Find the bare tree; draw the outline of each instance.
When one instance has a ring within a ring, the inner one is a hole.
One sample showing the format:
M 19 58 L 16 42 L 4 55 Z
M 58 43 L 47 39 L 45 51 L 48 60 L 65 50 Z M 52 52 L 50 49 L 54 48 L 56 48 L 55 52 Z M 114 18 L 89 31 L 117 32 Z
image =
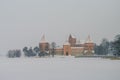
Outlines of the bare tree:
M 51 54 L 53 58 L 55 54 L 56 43 L 54 42 L 53 42 L 51 44 Z

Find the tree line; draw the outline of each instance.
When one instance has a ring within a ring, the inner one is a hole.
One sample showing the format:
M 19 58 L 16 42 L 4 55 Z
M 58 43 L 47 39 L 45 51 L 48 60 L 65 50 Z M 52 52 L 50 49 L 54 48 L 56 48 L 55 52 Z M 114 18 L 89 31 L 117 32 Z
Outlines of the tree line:
M 21 50 L 9 50 L 7 56 L 10 58 L 21 57 Z
M 113 41 L 108 41 L 105 37 L 100 44 L 101 45 L 95 45 L 94 49 L 95 47 L 94 51 L 95 49 L 95 54 L 98 55 L 107 55 L 120 56 L 120 35 L 119 35 L 115 36 L 115 37 Z
M 24 54 L 25 57 L 35 57 L 36 56 L 41 57 L 50 56 L 54 57 L 55 53 L 56 44 L 57 43 L 53 42 L 50 44 L 50 48 L 49 52 L 45 51 L 45 52 L 40 51 L 40 48 L 37 46 L 33 48 L 32 47 L 28 48 L 30 47 L 24 47 L 22 50 Z M 21 50 L 9 50 L 7 54 L 8 57 L 10 58 L 21 57 Z

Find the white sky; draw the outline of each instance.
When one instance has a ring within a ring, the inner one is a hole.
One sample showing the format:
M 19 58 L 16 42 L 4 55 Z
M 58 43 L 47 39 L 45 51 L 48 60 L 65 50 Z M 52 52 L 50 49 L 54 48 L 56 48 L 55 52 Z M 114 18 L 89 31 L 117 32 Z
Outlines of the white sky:
M 51 41 L 55 41 L 58 45 L 62 45 L 66 40 L 70 33 L 74 35 L 79 39 L 84 40 L 86 39 L 88 35 L 92 35 L 91 36 L 94 42 L 98 44 L 101 42 L 102 38 L 106 38 L 110 40 L 113 40 L 114 36 L 120 33 L 120 0 L 0 0 L 0 53 L 4 53 L 8 51 L 10 49 L 21 49 L 25 46 L 37 46 L 43 34 L 45 34 L 48 41 L 53 42 Z

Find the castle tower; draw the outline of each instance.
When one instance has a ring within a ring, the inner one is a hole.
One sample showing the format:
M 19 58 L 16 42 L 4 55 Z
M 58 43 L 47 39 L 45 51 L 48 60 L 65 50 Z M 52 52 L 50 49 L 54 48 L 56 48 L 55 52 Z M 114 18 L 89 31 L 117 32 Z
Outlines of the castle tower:
M 45 52 L 49 51 L 49 44 L 45 39 L 45 35 L 43 35 L 39 44 L 39 47 L 41 52 Z
M 69 42 L 71 46 L 71 47 L 75 47 L 76 43 L 76 38 L 74 37 L 70 34 L 69 38 Z
M 63 49 L 64 55 L 69 56 L 67 55 L 71 55 L 71 47 L 69 42 L 68 41 L 63 45 Z
M 85 53 L 91 54 L 89 53 L 94 53 L 94 44 L 91 39 L 90 36 L 91 35 L 89 35 L 84 45 L 85 49 Z

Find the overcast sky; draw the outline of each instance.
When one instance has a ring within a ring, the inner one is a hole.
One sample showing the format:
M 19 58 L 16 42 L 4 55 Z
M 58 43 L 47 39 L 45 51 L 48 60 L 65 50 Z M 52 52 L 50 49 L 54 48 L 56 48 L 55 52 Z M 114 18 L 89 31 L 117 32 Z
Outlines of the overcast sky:
M 51 42 L 54 41 L 59 45 L 62 45 L 66 40 L 70 33 L 74 35 L 77 38 L 81 40 L 86 40 L 87 36 L 90 35 L 93 41 L 98 44 L 101 42 L 102 38 L 106 38 L 110 40 L 113 40 L 115 35 L 119 34 L 120 32 L 120 0 L 0 0 L 0 53 L 5 53 L 10 49 L 21 49 L 25 46 L 33 46 L 31 47 L 37 46 L 40 41 L 43 34 L 47 35 L 46 36 L 46 39 Z

